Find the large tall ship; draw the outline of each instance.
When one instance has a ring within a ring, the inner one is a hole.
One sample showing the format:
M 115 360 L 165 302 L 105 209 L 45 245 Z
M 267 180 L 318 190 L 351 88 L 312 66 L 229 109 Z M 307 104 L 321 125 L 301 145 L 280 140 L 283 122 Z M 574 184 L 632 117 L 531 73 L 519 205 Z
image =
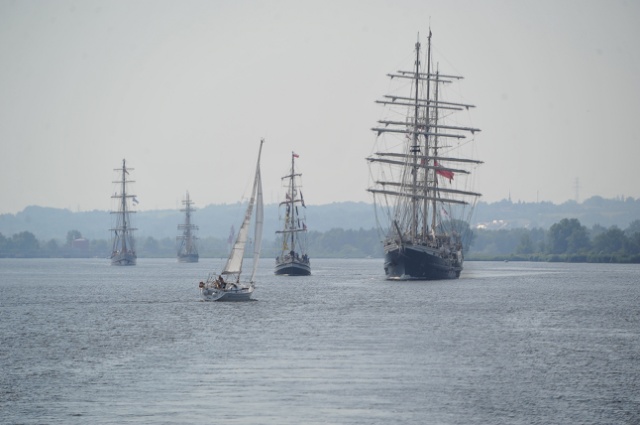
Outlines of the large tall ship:
M 112 232 L 112 242 L 111 265 L 126 266 L 136 265 L 137 257 L 135 249 L 135 242 L 133 236 L 133 231 L 138 230 L 131 226 L 130 214 L 134 213 L 130 204 L 137 204 L 137 196 L 128 192 L 128 185 L 134 181 L 126 179 L 132 169 L 126 167 L 126 160 L 122 159 L 122 167 L 113 170 L 119 172 L 120 180 L 114 181 L 118 188 L 115 193 L 111 198 L 117 200 L 117 208 L 110 213 L 115 215 L 115 226 L 110 230 Z
M 189 192 L 187 191 L 185 200 L 181 201 L 185 207 L 180 211 L 185 213 L 185 220 L 184 224 L 179 224 L 177 229 L 182 231 L 181 235 L 177 236 L 177 243 L 178 247 L 177 254 L 177 258 L 179 262 L 188 263 L 195 263 L 199 261 L 199 255 L 197 249 L 195 231 L 199 228 L 191 222 L 191 213 L 196 210 L 191 206 L 195 203 L 189 198 Z
M 307 250 L 307 231 L 305 211 L 306 207 L 301 189 L 300 177 L 303 175 L 295 172 L 295 159 L 300 156 L 292 151 L 290 173 L 282 178 L 285 183 L 286 189 L 285 200 L 280 203 L 280 207 L 284 207 L 283 229 L 275 232 L 281 236 L 280 253 L 276 258 L 275 273 L 277 275 L 306 276 L 311 274 L 310 261 Z
M 376 213 L 383 239 L 385 273 L 389 280 L 430 280 L 458 278 L 463 270 L 464 247 L 470 233 L 468 224 L 479 194 L 471 190 L 473 169 L 483 162 L 474 159 L 474 135 L 481 130 L 460 123 L 462 116 L 474 106 L 463 101 L 453 101 L 447 95 L 460 92 L 453 89 L 463 77 L 441 73 L 432 58 L 431 30 L 424 59 L 419 40 L 415 45 L 415 62 L 412 69 L 388 74 L 394 84 L 392 93 L 377 102 L 385 107 L 386 114 L 372 130 L 377 133 L 375 150 L 370 156 L 371 184 L 368 190 L 373 194 Z

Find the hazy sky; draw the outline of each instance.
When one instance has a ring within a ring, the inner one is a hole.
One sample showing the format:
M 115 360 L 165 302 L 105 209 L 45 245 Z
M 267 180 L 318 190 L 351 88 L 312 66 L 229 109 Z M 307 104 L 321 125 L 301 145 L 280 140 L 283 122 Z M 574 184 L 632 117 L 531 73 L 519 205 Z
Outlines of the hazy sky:
M 132 168 L 140 210 L 176 208 L 188 189 L 197 206 L 235 202 L 248 193 L 260 138 L 264 137 L 263 180 L 266 202 L 278 202 L 292 149 L 298 153 L 307 205 L 342 201 L 369 201 L 367 156 L 372 152 L 376 135 L 371 131 L 383 110 L 374 103 L 390 87 L 386 73 L 410 67 L 417 34 L 425 37 L 431 22 L 435 52 L 443 70 L 466 76 L 461 88 L 467 102 L 476 105 L 471 124 L 483 130 L 476 138 L 478 159 L 486 161 L 477 174 L 475 189 L 490 203 L 502 199 L 561 202 L 575 198 L 578 181 L 580 201 L 594 195 L 640 197 L 640 136 L 640 1 L 454 1 L 450 0 L 336 1 L 190 1 L 0 1 L 0 213 L 14 213 L 31 204 L 79 210 L 110 210 L 115 169 L 125 157 Z

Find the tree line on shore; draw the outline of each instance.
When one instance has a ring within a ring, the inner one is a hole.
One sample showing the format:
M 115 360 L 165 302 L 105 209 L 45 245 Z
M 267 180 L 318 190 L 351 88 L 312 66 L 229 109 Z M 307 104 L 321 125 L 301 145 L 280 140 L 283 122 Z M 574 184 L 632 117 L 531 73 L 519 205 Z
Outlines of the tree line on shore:
M 603 262 L 640 263 L 640 220 L 634 220 L 624 231 L 615 225 L 608 228 L 598 225 L 588 228 L 580 223 L 579 219 L 571 218 L 565 218 L 551 226 L 548 230 L 540 228 L 527 229 L 523 228 L 504 230 L 475 230 L 473 235 L 474 239 L 468 258 L 478 260 L 505 260 L 575 262 Z
M 614 225 L 608 228 L 598 225 L 588 228 L 574 218 L 565 218 L 554 224 L 547 230 L 540 228 L 527 228 L 492 230 L 477 229 L 469 232 L 466 257 L 471 260 L 508 260 L 584 262 L 617 262 L 640 263 L 640 220 L 636 220 L 623 230 Z M 69 230 L 66 241 L 55 240 L 39 241 L 34 234 L 24 231 L 9 237 L 0 234 L 0 257 L 26 258 L 33 257 L 79 257 L 107 257 L 110 251 L 109 240 L 84 240 L 78 230 Z M 331 229 L 325 232 L 308 232 L 309 255 L 313 258 L 381 258 L 383 254 L 380 234 L 376 229 L 360 230 Z M 139 257 L 176 257 L 176 239 L 167 237 L 160 239 L 148 237 L 138 240 L 136 248 Z M 227 239 L 208 237 L 198 240 L 199 253 L 202 258 L 225 258 L 230 248 Z M 279 253 L 278 241 L 266 240 L 263 244 L 262 257 L 276 257 Z
M 103 239 L 89 240 L 84 239 L 78 230 L 70 230 L 64 242 L 54 239 L 43 242 L 38 240 L 32 232 L 24 231 L 7 238 L 0 233 L 0 257 L 21 258 L 105 258 L 109 256 L 111 248 L 109 241 Z M 333 229 L 325 232 L 312 231 L 308 233 L 309 251 L 314 258 L 361 258 L 382 256 L 382 246 L 376 229 L 367 230 Z M 177 253 L 176 239 L 167 237 L 159 239 L 148 237 L 136 240 L 137 257 L 162 258 L 176 257 Z M 208 237 L 197 240 L 199 255 L 204 258 L 226 258 L 231 247 L 227 239 Z M 262 247 L 262 256 L 275 258 L 280 252 L 279 242 L 275 240 L 264 240 Z

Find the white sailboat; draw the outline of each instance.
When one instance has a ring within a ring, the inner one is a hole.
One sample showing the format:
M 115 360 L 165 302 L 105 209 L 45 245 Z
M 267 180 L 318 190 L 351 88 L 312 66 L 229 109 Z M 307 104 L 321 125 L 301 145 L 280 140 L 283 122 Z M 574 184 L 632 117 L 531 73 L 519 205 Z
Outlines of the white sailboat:
M 254 280 L 258 265 L 261 249 L 263 222 L 263 199 L 260 166 L 261 151 L 264 140 L 261 140 L 260 145 L 251 197 L 247 207 L 243 221 L 232 249 L 224 268 L 220 274 L 211 273 L 206 280 L 199 283 L 199 287 L 202 300 L 207 301 L 245 301 L 250 299 L 255 288 Z M 248 282 L 244 283 L 240 282 L 243 260 L 248 239 L 251 221 L 254 216 L 255 221 L 254 232 L 254 252 L 252 273 Z
M 131 227 L 131 223 L 130 214 L 134 212 L 129 204 L 129 200 L 137 203 L 135 195 L 128 193 L 128 184 L 134 182 L 126 178 L 132 168 L 127 168 L 125 158 L 122 162 L 122 167 L 114 170 L 121 174 L 121 179 L 113 182 L 119 186 L 120 192 L 117 192 L 111 197 L 118 200 L 116 210 L 111 213 L 116 215 L 116 222 L 114 227 L 109 231 L 112 231 L 112 242 L 111 265 L 124 266 L 136 265 L 137 259 L 135 248 L 135 242 L 132 234 L 135 228 Z

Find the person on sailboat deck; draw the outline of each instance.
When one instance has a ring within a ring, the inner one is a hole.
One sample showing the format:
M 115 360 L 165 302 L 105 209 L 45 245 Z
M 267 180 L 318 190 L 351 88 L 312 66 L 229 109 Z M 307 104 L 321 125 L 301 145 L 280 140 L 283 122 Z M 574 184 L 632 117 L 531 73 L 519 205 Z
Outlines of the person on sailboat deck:
M 225 289 L 226 285 L 226 283 L 223 278 L 222 275 L 219 275 L 218 282 L 219 280 L 220 286 L 223 289 Z

